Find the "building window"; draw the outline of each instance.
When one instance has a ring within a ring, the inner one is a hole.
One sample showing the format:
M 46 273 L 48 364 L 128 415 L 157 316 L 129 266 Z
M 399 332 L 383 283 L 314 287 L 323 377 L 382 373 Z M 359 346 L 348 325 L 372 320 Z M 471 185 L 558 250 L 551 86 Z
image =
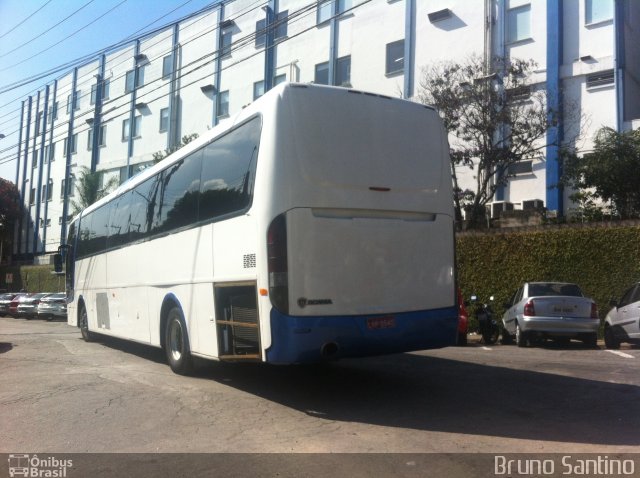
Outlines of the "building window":
M 173 55 L 168 55 L 163 58 L 163 64 L 162 77 L 163 79 L 167 79 L 172 75 L 173 71 Z
M 65 157 L 68 154 L 75 154 L 77 151 L 77 140 L 78 134 L 76 133 L 71 136 L 71 141 L 69 142 L 68 138 L 65 138 L 63 144 L 63 149 L 65 153 Z
M 169 125 L 169 108 L 162 108 L 160 111 L 160 123 L 159 130 L 160 132 L 164 132 L 168 131 Z
M 134 119 L 134 127 L 132 133 L 130 126 L 130 119 L 124 119 L 122 125 L 122 140 L 125 141 L 129 139 L 131 133 L 133 134 L 132 138 L 139 138 L 141 133 L 141 124 L 142 116 L 137 114 Z
M 73 197 L 74 195 L 75 183 L 75 175 L 71 173 L 69 181 L 67 185 L 67 189 L 66 191 L 68 195 L 68 197 Z M 65 193 L 65 184 L 67 183 L 65 179 L 64 178 L 61 182 L 61 187 L 60 198 L 63 198 Z
M 90 104 L 90 105 L 94 105 L 96 103 L 97 99 L 97 85 L 92 85 L 91 89 Z
M 53 179 L 49 179 L 47 182 L 47 185 L 43 185 L 42 188 L 42 202 L 49 201 L 53 200 L 52 199 L 53 185 Z
M 39 112 L 36 119 L 36 135 L 40 134 L 40 129 L 42 124 L 43 116 L 43 112 Z
M 52 121 L 57 120 L 58 114 L 58 101 L 54 102 L 51 111 L 51 119 Z
M 137 115 L 134 119 L 134 123 L 133 136 L 134 138 L 138 138 L 141 137 L 141 123 L 142 117 L 141 115 Z
M 531 38 L 531 5 L 524 5 L 520 7 L 509 9 L 507 12 L 507 41 L 510 43 L 526 40 Z
M 111 80 L 107 79 L 102 82 L 102 95 L 101 102 L 109 98 L 109 89 L 110 81 Z M 93 105 L 97 102 L 97 94 L 98 84 L 92 85 L 91 90 L 90 104 Z
M 274 40 L 278 40 L 287 37 L 288 21 L 288 10 L 286 10 L 277 14 L 274 24 L 275 28 L 274 36 Z M 263 19 L 256 22 L 256 34 L 255 47 L 257 48 L 264 47 L 266 43 L 266 19 Z
M 102 147 L 106 145 L 106 125 L 100 125 L 99 131 L 98 146 Z M 90 151 L 93 147 L 93 128 L 88 130 L 88 136 L 87 149 Z
M 608 70 L 606 71 L 600 72 L 593 74 L 587 76 L 586 81 L 586 85 L 587 89 L 595 88 L 597 87 L 613 85 L 615 81 L 615 76 L 613 70 Z
M 264 94 L 264 81 L 259 81 L 254 83 L 253 88 L 253 99 L 255 100 L 260 97 Z
M 231 47 L 233 39 L 233 27 L 234 29 L 232 22 L 222 27 L 220 39 L 220 51 L 222 57 L 226 57 L 231 55 Z
M 332 16 L 333 0 L 324 0 L 318 2 L 317 9 L 317 24 L 323 23 L 329 20 Z
M 600 23 L 611 20 L 613 19 L 614 9 L 614 0 L 585 0 L 585 22 L 587 25 Z
M 530 174 L 533 173 L 533 160 L 524 160 L 522 161 L 518 161 L 509 165 L 507 169 L 507 174 L 510 176 Z
M 123 120 L 122 125 L 122 141 L 125 141 L 129 139 L 130 133 L 130 118 L 129 120 L 128 118 Z
M 217 117 L 229 116 L 229 90 L 218 93 Z
M 318 84 L 329 85 L 329 62 L 325 62 L 316 65 L 315 68 L 314 83 Z
M 404 71 L 404 40 L 405 39 L 393 42 L 386 45 L 386 74 L 389 75 L 400 73 Z
M 79 105 L 80 91 L 76 91 L 72 94 L 68 95 L 67 100 L 67 113 L 69 114 L 71 113 L 72 101 L 73 103 L 73 107 L 74 111 L 79 109 L 80 107 Z
M 35 203 L 35 201 L 36 189 L 34 188 L 31 189 L 30 198 L 30 205 L 34 205 Z
M 336 60 L 336 85 L 341 86 L 351 86 L 350 81 L 351 60 L 351 56 L 345 56 Z
M 286 81 L 286 74 L 281 74 L 274 77 L 274 86 L 276 86 Z
M 145 66 L 139 66 L 135 69 L 131 70 L 126 73 L 125 82 L 125 94 L 130 93 L 136 88 L 138 88 L 144 85 L 144 76 Z M 136 70 L 137 68 L 137 79 L 137 83 L 136 80 Z
M 352 0 L 319 0 L 317 7 L 317 25 L 325 22 L 332 18 L 334 14 L 333 10 L 334 2 L 337 2 L 337 14 L 343 13 L 343 12 L 352 8 Z
M 44 152 L 44 162 L 46 163 L 54 160 L 55 143 L 50 144 L 52 145 L 45 145 Z

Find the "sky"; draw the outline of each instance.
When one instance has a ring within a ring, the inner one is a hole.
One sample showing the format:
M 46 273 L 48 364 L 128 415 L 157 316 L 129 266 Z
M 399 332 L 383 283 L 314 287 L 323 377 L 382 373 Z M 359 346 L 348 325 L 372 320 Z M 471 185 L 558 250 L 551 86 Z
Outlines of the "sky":
M 0 138 L 0 172 L 0 177 L 16 182 L 16 160 L 21 101 L 69 71 L 65 69 L 20 87 L 13 87 L 14 84 L 49 71 L 121 41 L 132 35 L 136 36 L 164 25 L 219 1 L 219 0 L 0 0 Z

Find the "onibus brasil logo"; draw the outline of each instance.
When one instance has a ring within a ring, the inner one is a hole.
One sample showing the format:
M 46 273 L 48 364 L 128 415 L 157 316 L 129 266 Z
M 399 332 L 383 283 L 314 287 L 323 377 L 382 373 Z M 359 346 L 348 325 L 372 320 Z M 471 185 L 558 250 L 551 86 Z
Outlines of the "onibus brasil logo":
M 73 466 L 72 459 L 64 460 L 53 457 L 40 458 L 36 455 L 22 454 L 10 454 L 8 459 L 9 465 L 9 473 L 10 477 L 62 478 L 67 477 L 67 469 Z

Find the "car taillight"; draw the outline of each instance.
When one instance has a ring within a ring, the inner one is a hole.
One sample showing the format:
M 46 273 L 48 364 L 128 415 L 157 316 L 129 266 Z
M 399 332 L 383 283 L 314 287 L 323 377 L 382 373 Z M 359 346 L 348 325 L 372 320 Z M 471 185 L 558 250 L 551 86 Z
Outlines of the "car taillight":
M 529 300 L 524 306 L 524 315 L 527 316 L 535 316 L 535 310 L 534 305 L 532 300 Z
M 597 319 L 599 318 L 598 311 L 596 303 L 592 303 L 591 306 L 591 318 L 593 319 Z
M 281 214 L 272 221 L 268 229 L 267 236 L 268 269 L 269 277 L 269 292 L 272 305 L 282 313 L 287 314 L 289 301 L 288 298 L 288 271 L 287 248 L 287 239 L 286 220 L 284 214 Z

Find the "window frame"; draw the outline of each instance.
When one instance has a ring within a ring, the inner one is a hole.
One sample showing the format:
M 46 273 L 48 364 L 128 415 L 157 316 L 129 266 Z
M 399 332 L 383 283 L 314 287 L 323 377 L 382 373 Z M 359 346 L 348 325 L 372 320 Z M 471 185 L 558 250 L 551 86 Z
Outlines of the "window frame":
M 532 16 L 531 15 L 531 2 L 526 4 L 520 5 L 512 8 L 508 8 L 506 14 L 506 44 L 516 44 L 532 40 L 531 23 Z M 514 26 L 518 27 L 518 22 L 513 23 L 512 19 L 519 14 L 527 11 L 528 15 L 528 27 L 525 37 L 524 34 L 513 35 L 518 33 L 517 27 L 514 32 Z
M 405 38 L 398 40 L 393 42 L 387 43 L 385 47 L 386 51 L 385 56 L 385 77 L 394 76 L 404 74 L 404 70 L 405 60 L 404 56 L 405 44 Z M 392 50 L 401 44 L 401 48 L 397 50 L 402 52 L 401 56 L 391 57 L 390 54 Z M 390 63 L 396 63 L 400 64 L 400 67 L 395 69 L 390 69 Z
M 218 118 L 223 117 L 228 117 L 229 113 L 230 97 L 229 90 L 225 90 L 218 93 L 216 100 L 217 102 L 216 115 Z M 224 113 L 222 106 L 226 104 Z M 226 101 L 222 101 L 223 97 L 226 98 Z
M 162 133 L 167 132 L 169 129 L 170 120 L 169 119 L 169 107 L 165 107 L 160 109 L 159 120 L 159 132 Z M 163 127 L 163 123 L 165 123 L 164 128 Z
M 594 11 L 593 6 L 594 2 L 599 0 L 585 0 L 584 4 L 585 8 L 584 13 L 584 25 L 588 27 L 606 24 L 613 21 L 615 14 L 615 4 L 613 0 L 607 0 L 607 4 L 611 6 L 610 15 L 606 18 L 593 19 L 593 15 Z M 599 1 L 604 4 L 603 0 Z

